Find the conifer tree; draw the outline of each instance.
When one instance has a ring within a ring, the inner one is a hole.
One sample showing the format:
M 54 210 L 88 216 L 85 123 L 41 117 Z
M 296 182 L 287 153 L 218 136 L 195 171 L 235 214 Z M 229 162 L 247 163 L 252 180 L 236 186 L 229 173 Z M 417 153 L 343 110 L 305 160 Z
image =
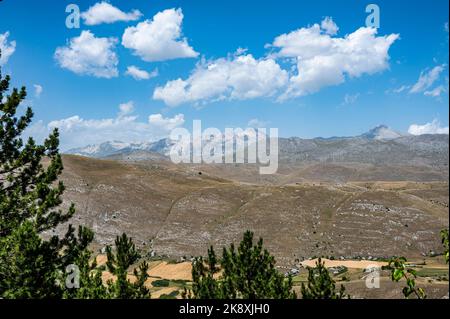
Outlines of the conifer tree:
M 338 292 L 336 291 L 335 282 L 331 277 L 328 270 L 325 266 L 320 257 L 316 263 L 316 267 L 308 267 L 308 283 L 306 286 L 303 282 L 301 288 L 302 299 L 341 299 L 345 297 L 345 288 L 342 284 Z
M 213 247 L 208 250 L 208 256 L 205 260 L 201 257 L 195 259 L 192 265 L 193 286 L 191 291 L 185 291 L 183 297 L 187 298 L 206 299 L 212 298 L 219 299 L 225 298 L 230 299 L 242 298 L 247 299 L 258 299 L 267 298 L 284 299 L 295 298 L 296 296 L 292 289 L 292 276 L 286 278 L 275 269 L 276 260 L 266 249 L 263 249 L 263 241 L 261 238 L 255 245 L 253 242 L 253 232 L 246 231 L 237 251 L 233 244 L 228 248 L 224 247 L 222 256 L 219 267 Z
M 75 212 L 73 203 L 65 213 L 59 207 L 62 202 L 61 196 L 64 191 L 64 185 L 58 178 L 63 169 L 62 159 L 58 149 L 59 143 L 59 136 L 57 128 L 52 132 L 42 145 L 37 145 L 33 138 L 29 138 L 25 143 L 21 137 L 33 118 L 33 111 L 28 107 L 22 116 L 17 115 L 18 108 L 26 97 L 26 88 L 9 90 L 10 78 L 7 74 L 3 77 L 0 69 L 0 298 L 110 298 L 123 297 L 144 298 L 148 297 L 148 291 L 143 285 L 146 278 L 148 265 L 144 263 L 135 272 L 138 279 L 124 294 L 118 287 L 119 294 L 111 294 L 102 282 L 101 273 L 92 257 L 92 252 L 87 248 L 95 236 L 89 228 L 79 226 L 77 234 L 74 227 L 69 225 L 66 234 L 61 238 L 55 235 L 49 236 L 47 232 L 68 221 Z M 117 243 L 118 254 L 111 259 L 110 266 L 117 262 L 118 269 L 112 267 L 123 279 L 123 270 L 135 260 L 136 253 L 132 241 L 125 238 Z M 76 265 L 78 272 L 79 287 L 68 288 L 66 284 L 67 268 Z
M 92 259 L 92 253 L 88 248 L 89 243 L 93 242 L 94 234 L 90 229 L 83 227 L 78 228 L 78 237 L 75 236 L 75 228 L 71 225 L 69 225 L 69 229 L 64 239 L 65 243 L 67 247 L 65 255 L 64 253 L 65 264 L 72 265 L 76 265 L 79 271 L 78 287 L 69 288 L 65 289 L 63 297 L 65 298 L 88 299 L 100 299 L 109 298 L 107 291 L 107 289 L 102 280 L 102 273 L 101 269 L 97 267 L 96 259 Z
M 225 296 L 220 288 L 219 282 L 216 278 L 220 270 L 217 264 L 217 259 L 213 247 L 208 248 L 208 256 L 205 260 L 203 257 L 196 257 L 192 263 L 192 274 L 193 282 L 192 291 L 186 291 L 182 294 L 185 298 L 208 299 L 221 299 L 225 298 Z
M 108 271 L 116 277 L 116 280 L 108 280 L 108 289 L 111 298 L 128 299 L 133 299 L 150 298 L 150 290 L 144 285 L 148 277 L 148 264 L 144 261 L 138 268 L 134 270 L 135 280 L 133 284 L 128 278 L 128 270 L 140 257 L 131 239 L 125 233 L 120 236 L 118 236 L 115 241 L 115 253 L 110 246 L 107 246 L 106 252 L 107 252 L 107 264 Z
M 62 161 L 58 150 L 59 136 L 56 128 L 42 144 L 38 146 L 31 137 L 24 143 L 21 136 L 33 117 L 32 109 L 28 107 L 22 116 L 17 116 L 17 110 L 26 97 L 26 88 L 9 90 L 10 78 L 7 74 L 4 78 L 0 72 L 0 296 L 7 298 L 38 298 L 62 296 L 61 277 L 67 261 L 61 252 L 67 242 L 53 236 L 44 241 L 42 232 L 53 229 L 60 224 L 69 220 L 75 211 L 72 204 L 66 213 L 57 208 L 62 202 L 61 197 L 65 186 L 57 180 L 63 169 Z

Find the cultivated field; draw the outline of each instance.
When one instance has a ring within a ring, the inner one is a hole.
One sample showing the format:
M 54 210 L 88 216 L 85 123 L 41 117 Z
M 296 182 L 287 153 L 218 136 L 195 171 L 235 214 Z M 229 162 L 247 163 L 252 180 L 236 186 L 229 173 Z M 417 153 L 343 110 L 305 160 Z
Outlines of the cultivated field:
M 362 260 L 333 260 L 325 259 L 325 264 L 329 269 L 337 286 L 344 285 L 348 294 L 355 298 L 404 298 L 401 292 L 404 282 L 396 283 L 392 282 L 387 271 L 380 271 L 379 288 L 370 288 L 366 287 L 367 267 L 382 266 L 387 262 Z M 184 288 L 188 289 L 192 286 L 191 267 L 191 262 L 181 262 L 175 263 L 162 260 L 150 261 L 149 278 L 145 284 L 151 290 L 152 298 L 180 298 Z M 417 271 L 418 277 L 416 281 L 417 285 L 425 289 L 429 298 L 439 298 L 448 297 L 448 287 L 449 270 L 442 257 L 427 257 L 419 260 L 411 261 L 409 265 Z M 307 283 L 307 277 L 308 273 L 306 267 L 315 265 L 316 259 L 311 259 L 302 262 L 298 269 L 299 273 L 294 276 L 294 290 L 299 294 L 302 283 Z M 98 254 L 97 259 L 100 266 L 106 261 L 106 256 Z M 114 278 L 109 273 L 104 272 L 103 277 L 104 281 Z M 130 269 L 130 281 L 135 280 Z

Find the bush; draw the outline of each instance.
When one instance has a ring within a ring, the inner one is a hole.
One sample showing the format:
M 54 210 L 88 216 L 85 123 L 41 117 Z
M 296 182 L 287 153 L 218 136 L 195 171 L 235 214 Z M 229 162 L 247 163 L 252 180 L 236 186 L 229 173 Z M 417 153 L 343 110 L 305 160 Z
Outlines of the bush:
M 397 282 L 405 278 L 406 284 L 402 291 L 405 297 L 405 298 L 409 298 L 412 294 L 418 299 L 424 299 L 427 297 L 425 292 L 423 288 L 417 287 L 415 280 L 417 276 L 417 273 L 414 269 L 407 267 L 407 259 L 404 257 L 393 257 L 389 262 L 387 266 L 382 267 L 383 270 L 389 270 L 391 273 L 391 277 L 392 281 Z
M 155 287 L 168 287 L 170 283 L 170 281 L 166 279 L 162 279 L 160 280 L 156 280 L 152 282 L 152 286 Z
M 179 291 L 177 290 L 176 290 L 168 294 L 163 294 L 158 298 L 161 299 L 177 299 L 175 298 L 179 295 Z

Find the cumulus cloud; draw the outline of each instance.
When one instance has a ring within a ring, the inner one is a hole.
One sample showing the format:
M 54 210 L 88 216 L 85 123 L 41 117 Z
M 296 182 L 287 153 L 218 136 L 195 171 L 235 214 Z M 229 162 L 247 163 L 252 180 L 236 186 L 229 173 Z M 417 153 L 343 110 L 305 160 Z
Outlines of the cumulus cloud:
M 66 118 L 52 121 L 46 125 L 41 121 L 37 122 L 31 126 L 27 130 L 25 135 L 34 137 L 38 140 L 41 140 L 47 136 L 53 128 L 58 128 L 60 132 L 61 146 L 63 151 L 77 147 L 82 147 L 91 144 L 99 144 L 106 141 L 119 141 L 128 143 L 133 142 L 149 142 L 169 136 L 171 129 L 184 125 L 184 114 L 178 114 L 173 117 L 164 117 L 160 114 L 156 114 L 150 115 L 147 121 L 139 121 L 138 116 L 132 114 L 134 106 L 132 102 L 120 104 L 118 113 L 115 118 L 93 119 L 84 119 L 78 115 L 76 115 Z
M 221 58 L 208 62 L 200 62 L 187 79 L 179 78 L 168 82 L 163 86 L 157 87 L 153 94 L 153 99 L 162 100 L 169 106 L 174 106 L 188 102 L 196 103 L 227 99 L 248 99 L 276 95 L 278 101 L 314 93 L 325 87 L 343 83 L 348 78 L 356 78 L 366 74 L 370 75 L 384 70 L 389 67 L 389 57 L 388 52 L 392 44 L 400 37 L 397 33 L 379 37 L 375 28 L 363 27 L 343 37 L 332 37 L 338 33 L 339 28 L 330 17 L 326 17 L 321 23 L 278 36 L 271 44 L 265 47 L 272 47 L 272 52 L 263 58 L 257 59 L 242 49 L 231 57 Z M 291 64 L 291 71 L 283 70 L 279 64 L 280 60 Z
M 407 132 L 413 135 L 434 134 L 449 134 L 449 127 L 441 127 L 440 122 L 436 119 L 435 118 L 432 122 L 421 125 L 417 124 L 411 124 Z
M 161 100 L 170 106 L 176 106 L 188 102 L 204 102 L 227 99 L 234 99 L 243 100 L 266 96 L 270 96 L 276 93 L 278 89 L 286 85 L 288 78 L 288 73 L 280 67 L 274 59 L 256 59 L 250 54 L 244 55 L 236 55 L 226 58 L 220 58 L 209 62 L 203 61 L 197 65 L 191 76 L 184 80 L 180 78 L 166 83 L 163 87 L 157 87 L 154 91 L 153 98 L 157 100 Z
M 126 70 L 125 74 L 131 76 L 136 80 L 147 80 L 154 77 L 158 76 L 158 71 L 156 68 L 154 71 L 150 72 L 140 69 L 137 67 L 133 65 L 127 67 L 127 72 Z
M 377 28 L 363 27 L 341 38 L 330 36 L 337 32 L 337 28 L 331 18 L 327 18 L 320 24 L 315 24 L 309 27 L 299 29 L 289 33 L 280 35 L 273 42 L 271 46 L 279 50 L 274 55 L 284 58 L 295 59 L 296 63 L 297 74 L 291 76 L 287 90 L 280 98 L 283 99 L 315 93 L 324 87 L 341 84 L 345 81 L 346 77 L 356 78 L 366 74 L 372 74 L 383 71 L 389 67 L 389 58 L 388 51 L 392 44 L 399 38 L 399 34 L 392 34 L 385 36 L 377 36 Z
M 1 53 L 0 60 L 0 66 L 5 65 L 8 61 L 11 55 L 15 52 L 16 46 L 16 41 L 9 41 L 8 43 L 8 38 L 10 34 L 9 32 L 4 32 L 6 33 L 0 34 L 0 55 Z
M 181 9 L 168 9 L 156 14 L 152 20 L 148 20 L 141 22 L 135 26 L 126 28 L 122 37 L 122 45 L 127 48 L 133 50 L 134 54 L 140 57 L 145 61 L 149 62 L 158 61 L 162 61 L 179 58 L 190 58 L 197 57 L 198 53 L 189 45 L 186 38 L 182 37 L 182 31 L 181 27 L 183 19 L 183 14 Z
M 33 86 L 35 90 L 35 97 L 39 98 L 43 91 L 43 87 L 42 86 L 38 84 L 34 84 Z
M 118 72 L 117 68 L 118 62 L 118 58 L 114 50 L 117 39 L 113 38 L 103 38 L 95 37 L 95 35 L 88 30 L 81 32 L 80 36 L 72 38 L 66 46 L 60 47 L 57 48 L 54 56 L 61 67 L 69 70 L 77 74 L 84 75 L 82 74 L 103 78 L 110 78 L 118 76 Z
M 164 128 L 166 130 L 171 130 L 182 125 L 184 122 L 184 115 L 182 114 L 178 114 L 176 115 L 172 118 L 165 118 L 160 114 L 153 114 L 149 116 L 148 121 L 151 125 L 158 127 Z
M 143 14 L 138 10 L 134 10 L 128 13 L 124 12 L 110 4 L 108 2 L 102 1 L 92 6 L 85 12 L 81 13 L 81 17 L 82 17 L 86 25 L 96 25 L 104 23 L 113 23 L 119 21 L 134 21 L 139 19 Z
M 419 93 L 423 92 L 432 86 L 439 78 L 440 74 L 444 71 L 445 67 L 444 63 L 443 65 L 436 66 L 430 70 L 426 71 L 422 71 L 417 82 L 413 85 L 409 92 L 412 93 Z

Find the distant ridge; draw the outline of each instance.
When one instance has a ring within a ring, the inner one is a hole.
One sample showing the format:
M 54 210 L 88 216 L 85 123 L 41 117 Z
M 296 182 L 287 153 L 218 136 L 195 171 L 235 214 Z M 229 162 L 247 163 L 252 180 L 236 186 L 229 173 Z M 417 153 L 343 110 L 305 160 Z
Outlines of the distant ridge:
M 422 135 L 418 136 L 400 133 L 384 125 L 380 125 L 358 136 L 303 139 L 298 137 L 284 138 L 279 139 L 280 162 L 284 163 L 315 162 L 334 162 L 340 163 L 345 162 L 379 164 L 391 164 L 426 165 L 436 167 L 448 167 L 448 135 Z M 110 141 L 95 145 L 89 145 L 85 147 L 75 148 L 64 153 L 96 158 L 126 158 L 138 161 L 156 157 L 155 155 L 167 158 L 174 143 L 168 137 L 154 142 L 132 143 L 127 143 L 119 141 Z M 150 156 L 145 156 L 146 152 Z
M 71 149 L 63 153 L 69 154 L 78 155 L 89 157 L 99 158 L 108 157 L 113 155 L 124 154 L 132 153 L 138 151 L 143 151 L 157 153 L 164 155 L 168 155 L 170 147 L 173 143 L 167 138 L 153 142 L 131 143 L 127 143 L 119 141 L 109 141 L 96 145 L 90 145 L 83 147 Z
M 388 126 L 384 125 L 380 125 L 363 134 L 360 136 L 362 137 L 370 139 L 382 140 L 383 139 L 393 139 L 398 138 L 404 136 L 404 135 L 400 133 L 389 128 Z

